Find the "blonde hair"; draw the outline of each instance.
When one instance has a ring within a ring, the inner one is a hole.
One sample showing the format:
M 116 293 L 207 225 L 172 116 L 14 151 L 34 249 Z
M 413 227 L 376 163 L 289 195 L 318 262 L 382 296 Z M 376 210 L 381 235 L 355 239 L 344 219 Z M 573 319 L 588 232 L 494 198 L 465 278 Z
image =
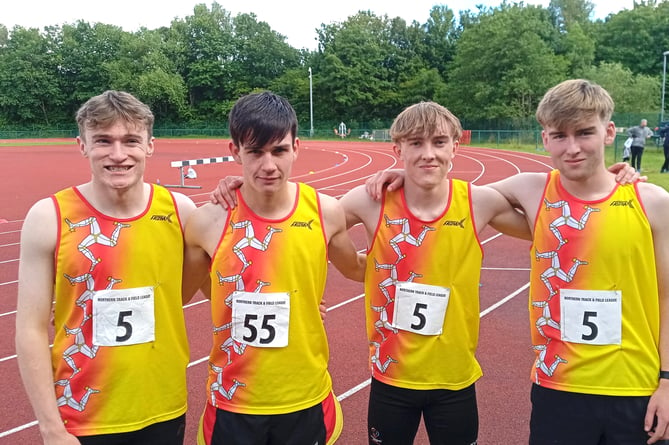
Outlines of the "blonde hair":
M 544 127 L 548 126 L 561 129 L 574 127 L 596 115 L 604 124 L 610 121 L 614 110 L 614 103 L 608 92 L 599 85 L 584 79 L 571 79 L 563 82 L 549 89 L 540 102 L 536 112 L 536 120 Z
M 129 93 L 121 91 L 109 90 L 101 94 L 91 98 L 79 108 L 76 115 L 76 119 L 80 136 L 83 137 L 87 129 L 101 128 L 106 128 L 119 121 L 123 121 L 127 124 L 146 129 L 149 141 L 153 135 L 154 116 L 148 106 Z
M 419 102 L 404 109 L 395 119 L 390 129 L 390 136 L 393 142 L 397 143 L 405 139 L 415 136 L 427 136 L 435 134 L 438 132 L 446 132 L 455 140 L 459 140 L 462 134 L 462 127 L 459 119 L 445 107 L 434 102 Z

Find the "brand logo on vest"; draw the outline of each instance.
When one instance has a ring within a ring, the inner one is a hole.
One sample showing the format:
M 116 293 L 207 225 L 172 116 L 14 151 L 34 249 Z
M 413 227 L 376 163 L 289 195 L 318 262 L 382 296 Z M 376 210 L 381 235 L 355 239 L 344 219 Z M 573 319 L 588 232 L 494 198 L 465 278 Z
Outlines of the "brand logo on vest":
M 632 209 L 634 209 L 634 200 L 631 199 L 627 201 L 619 200 L 621 201 L 615 201 L 611 202 L 610 206 L 614 206 L 629 207 Z
M 448 220 L 443 223 L 443 226 L 454 226 L 462 228 L 464 228 L 464 221 L 467 219 L 465 218 L 462 219 L 458 221 L 454 220 Z
M 167 215 L 153 215 L 151 216 L 151 220 L 158 221 L 166 221 L 170 223 L 172 223 L 171 216 L 174 214 L 172 213 L 171 213 Z
M 312 230 L 311 224 L 312 224 L 314 220 L 313 219 L 307 222 L 299 221 L 297 221 L 291 223 L 291 227 L 302 227 L 307 228 L 310 230 Z

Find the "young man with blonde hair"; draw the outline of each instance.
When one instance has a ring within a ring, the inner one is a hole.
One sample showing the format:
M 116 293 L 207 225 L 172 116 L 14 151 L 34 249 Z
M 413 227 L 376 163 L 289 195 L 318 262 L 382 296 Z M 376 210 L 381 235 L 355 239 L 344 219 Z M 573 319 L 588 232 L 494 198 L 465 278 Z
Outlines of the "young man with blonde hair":
M 362 185 L 353 189 L 340 199 L 347 215 L 347 226 L 363 223 L 367 236 L 368 252 L 365 279 L 365 309 L 372 380 L 368 413 L 368 440 L 370 444 L 408 445 L 413 443 L 422 416 L 431 444 L 475 445 L 478 435 L 478 414 L 474 384 L 483 374 L 475 356 L 479 330 L 479 282 L 483 252 L 478 235 L 488 224 L 513 235 L 529 239 L 530 233 L 524 218 L 495 190 L 448 177 L 462 131 L 459 119 L 443 106 L 433 102 L 421 102 L 408 107 L 397 116 L 390 129 L 395 154 L 404 163 L 404 188 L 388 190 L 376 201 Z
M 144 182 L 145 162 L 155 151 L 152 131 L 154 118 L 149 108 L 128 92 L 107 91 L 88 100 L 77 113 L 79 151 L 90 163 L 91 181 L 66 189 L 36 203 L 28 212 L 22 229 L 16 326 L 16 347 L 20 372 L 45 444 L 104 444 L 179 445 L 183 443 L 187 403 L 186 372 L 189 356 L 182 305 L 183 225 L 196 206 L 184 195 Z M 51 351 L 48 343 L 52 314 L 55 334 Z
M 605 145 L 613 142 L 617 131 L 611 119 L 614 106 L 611 97 L 602 87 L 586 80 L 567 80 L 549 90 L 539 104 L 536 116 L 543 128 L 541 137 L 555 169 L 549 173 L 523 173 L 493 184 L 513 205 L 523 209 L 533 231 L 532 260 L 529 307 L 532 342 L 537 357 L 532 370 L 532 406 L 530 444 L 596 445 L 604 443 L 637 444 L 652 443 L 669 438 L 669 232 L 669 193 L 654 184 L 642 183 L 619 185 L 604 164 Z M 556 323 L 539 329 L 536 321 L 548 313 Z

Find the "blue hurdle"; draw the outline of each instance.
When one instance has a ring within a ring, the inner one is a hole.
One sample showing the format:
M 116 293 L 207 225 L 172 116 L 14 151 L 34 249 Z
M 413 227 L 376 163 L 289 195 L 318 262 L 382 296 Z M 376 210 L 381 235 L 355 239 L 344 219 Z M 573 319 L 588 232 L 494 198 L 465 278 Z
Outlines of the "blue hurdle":
M 234 158 L 231 156 L 227 156 L 223 157 L 219 157 L 198 159 L 191 160 L 177 161 L 171 161 L 171 167 L 179 167 L 180 184 L 169 185 L 167 184 L 163 186 L 168 187 L 195 188 L 202 188 L 201 186 L 193 185 L 186 185 L 184 181 L 185 179 L 184 171 L 184 167 L 187 167 L 195 165 L 202 165 L 215 163 L 228 162 L 234 161 Z

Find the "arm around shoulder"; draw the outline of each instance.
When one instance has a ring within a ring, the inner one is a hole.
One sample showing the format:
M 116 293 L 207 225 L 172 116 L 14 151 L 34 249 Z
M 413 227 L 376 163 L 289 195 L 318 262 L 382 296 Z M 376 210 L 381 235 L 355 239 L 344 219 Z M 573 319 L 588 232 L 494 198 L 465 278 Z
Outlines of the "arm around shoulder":
M 474 216 L 477 228 L 479 232 L 488 224 L 498 231 L 508 235 L 527 240 L 532 240 L 532 234 L 525 214 L 514 208 L 506 198 L 498 191 L 491 187 L 472 185 L 472 207 L 474 211 Z
M 321 194 L 320 197 L 322 207 L 325 229 L 328 245 L 328 256 L 333 265 L 345 276 L 350 279 L 357 281 L 364 281 L 364 276 L 366 264 L 366 255 L 363 253 L 358 253 L 354 244 L 348 233 L 346 218 L 343 207 L 339 201 L 332 197 Z
M 350 229 L 353 225 L 361 223 L 368 227 L 373 226 L 378 218 L 381 206 L 381 202 L 373 198 L 368 192 L 364 186 L 357 186 L 341 197 L 339 201 L 343 208 L 346 218 L 346 227 Z

